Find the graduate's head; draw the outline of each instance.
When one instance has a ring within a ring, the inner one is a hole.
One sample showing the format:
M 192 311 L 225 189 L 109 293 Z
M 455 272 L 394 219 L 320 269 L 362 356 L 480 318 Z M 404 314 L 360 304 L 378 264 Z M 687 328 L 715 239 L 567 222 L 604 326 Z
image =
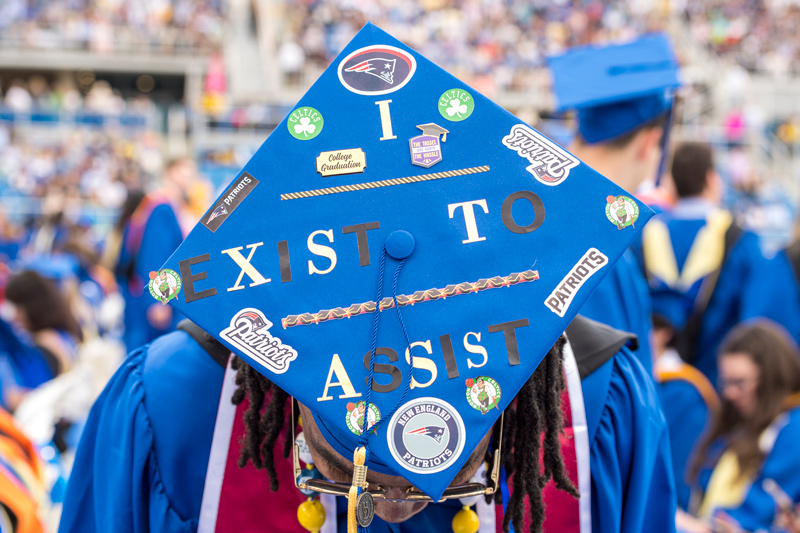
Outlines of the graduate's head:
M 268 139 L 163 267 L 181 273 L 182 292 L 168 302 L 243 358 L 238 401 L 249 395 L 247 446 L 243 460 L 272 471 L 272 448 L 285 421 L 289 394 L 297 401 L 320 470 L 365 489 L 357 473 L 366 467 L 380 514 L 390 520 L 403 520 L 423 505 L 379 502 L 385 494 L 372 487 L 384 483 L 392 494 L 415 487 L 409 495 L 432 501 L 468 492 L 451 484 L 471 475 L 486 455 L 501 458 L 514 488 L 506 518 L 520 531 L 529 508 L 534 531 L 542 525 L 542 482 L 552 476 L 567 488 L 559 453 L 563 381 L 560 343 L 552 348 L 587 299 L 653 213 L 634 199 L 627 198 L 624 229 L 604 200 L 625 192 L 529 126 L 372 25 L 367 24 Z M 389 55 L 395 68 L 393 82 L 367 72 Z M 372 115 L 380 132 L 353 124 L 352 116 Z M 499 499 L 494 481 L 473 490 Z M 297 483 L 297 488 L 328 490 L 318 480 Z M 485 388 L 475 388 L 477 377 L 483 376 Z M 576 231 L 575 220 L 592 231 Z M 434 90 L 441 96 L 421 103 Z M 542 445 L 544 470 L 538 465 Z
M 730 333 L 722 345 L 718 359 L 719 377 L 719 387 L 723 401 L 723 407 L 735 411 L 742 420 L 752 420 L 763 416 L 771 420 L 777 412 L 783 409 L 783 403 L 786 397 L 800 390 L 800 355 L 785 331 L 776 324 L 766 321 L 739 326 Z
M 633 193 L 644 180 L 655 180 L 661 165 L 665 135 L 673 104 L 673 92 L 679 86 L 678 67 L 669 39 L 665 35 L 653 34 L 630 43 L 600 47 L 594 46 L 577 47 L 562 55 L 549 58 L 559 110 L 576 110 L 578 126 L 572 149 L 577 156 L 626 189 Z
M 577 491 L 566 475 L 558 436 L 563 426 L 561 396 L 565 387 L 562 362 L 564 341 L 562 337 L 553 347 L 504 412 L 502 462 L 513 490 L 505 516 L 504 530 L 508 531 L 512 523 L 516 531 L 525 531 L 524 522 L 529 521 L 531 532 L 540 530 L 544 519 L 542 488 L 551 477 L 558 487 L 577 497 Z M 247 431 L 239 463 L 243 468 L 249 461 L 257 468 L 266 470 L 273 491 L 278 489 L 273 450 L 281 432 L 298 422 L 289 420 L 289 396 L 260 373 L 241 360 L 235 359 L 238 387 L 233 400 L 238 405 L 246 398 L 250 401 L 244 419 Z M 349 485 L 353 475 L 352 458 L 343 456 L 328 443 L 314 416 L 307 406 L 298 404 L 304 436 L 314 460 L 314 464 L 327 479 Z M 500 426 L 496 423 L 469 453 L 469 457 L 449 486 L 456 486 L 469 482 L 483 462 L 492 463 L 494 445 L 500 437 Z M 403 522 L 427 506 L 425 502 L 389 502 L 375 500 L 375 513 L 388 522 Z M 368 483 L 383 486 L 389 499 L 403 499 L 411 484 L 402 476 L 381 474 L 370 470 L 367 479 Z M 291 442 L 289 437 L 280 453 L 288 459 Z M 502 493 L 498 491 L 488 498 L 497 503 L 502 502 Z M 526 498 L 530 519 L 526 521 Z M 543 456 L 543 465 L 539 463 L 539 455 Z
M 702 439 L 692 472 L 698 472 L 712 443 L 720 437 L 727 436 L 730 441 L 730 447 L 736 454 L 743 474 L 750 472 L 759 466 L 764 457 L 759 445 L 760 436 L 779 414 L 791 406 L 791 398 L 800 392 L 800 354 L 786 331 L 776 324 L 766 319 L 740 324 L 729 333 L 721 345 L 717 361 L 719 370 L 718 387 L 722 401 L 721 409 L 716 415 L 711 429 Z
M 671 173 L 678 198 L 702 197 L 716 204 L 720 202 L 722 198 L 723 186 L 721 178 L 715 169 L 712 148 L 707 143 L 691 142 L 686 142 L 678 145 L 675 150 L 672 158 Z
M 15 305 L 16 319 L 22 327 L 33 333 L 50 329 L 63 331 L 71 334 L 77 339 L 81 338 L 80 326 L 70 308 L 67 297 L 60 291 L 55 281 L 47 278 L 33 270 L 24 270 L 12 276 L 5 290 L 5 298 Z

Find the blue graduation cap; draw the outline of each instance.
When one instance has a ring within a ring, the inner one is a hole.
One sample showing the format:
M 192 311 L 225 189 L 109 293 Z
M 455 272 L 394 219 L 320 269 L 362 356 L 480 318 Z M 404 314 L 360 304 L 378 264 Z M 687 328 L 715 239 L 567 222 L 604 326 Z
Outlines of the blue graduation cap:
M 552 71 L 558 111 L 577 109 L 580 135 L 590 144 L 609 141 L 621 136 L 652 119 L 667 112 L 671 108 L 673 92 L 680 85 L 678 64 L 668 37 L 663 34 L 652 34 L 626 44 L 607 46 L 585 46 L 572 49 L 562 55 L 548 58 L 548 63 Z
M 310 409 L 328 443 L 346 459 L 362 444 L 369 449 L 367 468 L 402 478 L 437 500 L 588 298 L 653 212 L 546 137 L 370 23 L 359 32 L 273 132 L 162 268 L 175 278 L 168 302 Z

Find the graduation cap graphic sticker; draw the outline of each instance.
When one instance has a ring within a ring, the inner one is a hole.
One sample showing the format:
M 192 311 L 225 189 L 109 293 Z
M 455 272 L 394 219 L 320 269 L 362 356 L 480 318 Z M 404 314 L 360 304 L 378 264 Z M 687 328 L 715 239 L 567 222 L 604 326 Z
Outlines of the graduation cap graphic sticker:
M 591 293 L 653 213 L 543 135 L 376 27 L 368 23 L 322 75 L 265 142 L 164 266 L 179 273 L 184 289 L 170 303 L 311 410 L 329 444 L 348 460 L 362 438 L 370 450 L 368 469 L 402 477 L 437 500 Z M 606 218 L 607 197 L 622 195 L 639 207 L 637 224 L 620 229 Z M 452 122 L 441 110 L 455 97 L 470 107 Z M 215 230 L 202 226 L 222 203 L 229 213 L 211 219 Z M 316 127 L 310 134 L 294 132 L 302 117 Z M 336 172 L 319 172 L 323 163 Z

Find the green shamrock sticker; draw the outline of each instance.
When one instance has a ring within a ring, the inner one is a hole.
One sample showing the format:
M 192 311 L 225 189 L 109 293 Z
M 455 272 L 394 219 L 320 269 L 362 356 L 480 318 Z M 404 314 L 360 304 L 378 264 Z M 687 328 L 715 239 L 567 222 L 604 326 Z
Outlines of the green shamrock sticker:
M 457 122 L 467 119 L 472 113 L 474 109 L 474 100 L 470 94 L 466 91 L 461 89 L 451 89 L 442 94 L 438 102 L 438 108 L 441 115 L 449 121 Z
M 322 114 L 312 107 L 301 107 L 293 110 L 287 121 L 287 126 L 290 133 L 294 138 L 301 140 L 310 140 L 317 136 L 323 128 L 324 122 Z

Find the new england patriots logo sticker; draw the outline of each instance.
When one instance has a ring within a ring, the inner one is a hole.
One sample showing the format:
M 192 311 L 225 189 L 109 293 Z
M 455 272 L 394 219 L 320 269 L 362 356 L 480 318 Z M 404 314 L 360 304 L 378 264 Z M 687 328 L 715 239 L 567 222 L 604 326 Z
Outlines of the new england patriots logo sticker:
M 452 465 L 462 453 L 465 442 L 465 427 L 459 412 L 448 403 L 437 398 L 423 397 L 408 402 L 397 410 L 389 422 L 387 434 L 388 445 L 393 457 L 399 465 L 410 471 L 423 474 L 440 472 Z
M 342 60 L 338 67 L 338 75 L 341 82 L 348 90 L 354 93 L 364 95 L 378 95 L 387 94 L 398 90 L 407 84 L 413 76 L 416 69 L 416 61 L 411 54 L 393 46 L 383 45 L 373 45 L 355 51 Z
M 208 224 L 217 217 L 228 214 L 227 207 L 223 204 L 218 206 L 214 209 L 209 217 L 205 223 Z
M 417 429 L 408 432 L 407 434 L 412 435 L 424 435 L 434 439 L 437 443 L 441 443 L 443 437 L 445 432 L 445 428 L 441 426 L 424 426 Z

